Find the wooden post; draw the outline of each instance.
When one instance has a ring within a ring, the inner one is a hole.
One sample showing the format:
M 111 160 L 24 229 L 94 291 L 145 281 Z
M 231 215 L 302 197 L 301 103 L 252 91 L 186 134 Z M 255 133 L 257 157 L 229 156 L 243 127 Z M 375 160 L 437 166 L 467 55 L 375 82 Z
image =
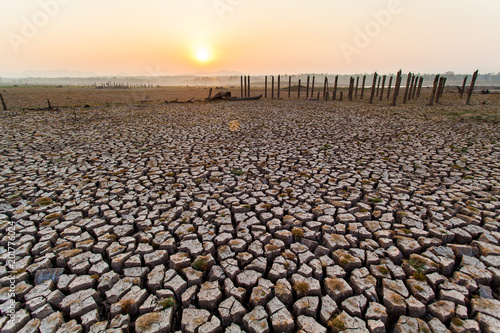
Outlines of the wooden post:
M 357 100 L 358 93 L 359 81 L 359 77 L 358 75 L 356 79 L 356 84 L 355 97 Z
M 393 97 L 392 106 L 396 106 L 401 84 L 402 80 L 402 70 L 398 71 L 395 84 Z
M 248 97 L 252 96 L 251 95 L 251 78 L 252 77 L 248 76 Z
M 337 96 L 338 80 L 338 75 L 336 75 L 334 83 L 333 98 L 331 99 L 336 100 Z
M 326 97 L 327 89 L 328 80 L 327 76 L 325 76 L 324 85 L 323 93 L 323 97 L 326 101 L 327 99 L 327 95 Z
M 310 76 L 308 76 L 307 79 L 306 95 L 306 99 L 310 98 L 309 97 L 309 90 Z
M 301 79 L 299 79 L 298 84 L 298 99 L 300 100 L 301 85 Z
M 407 81 L 405 89 L 404 99 L 403 100 L 403 104 L 406 104 L 408 96 L 409 88 L 411 80 L 411 75 L 412 75 L 410 71 L 408 74 L 408 76 Z
M 339 101 L 342 101 L 343 99 L 343 91 L 340 91 L 340 96 Z
M 267 91 L 268 79 L 266 75 L 265 78 L 265 88 L 264 97 L 267 98 Z
M 351 102 L 353 98 L 354 88 L 354 78 L 352 77 L 350 77 L 350 81 L 348 97 Z
M 47 98 L 48 105 L 48 109 L 52 109 L 52 107 L 49 99 Z
M 291 97 L 291 85 L 292 79 L 290 75 L 289 78 L 289 82 L 288 95 L 288 99 L 292 98 Z
M 244 97 L 247 97 L 247 77 L 245 74 L 244 81 Z
M 314 98 L 314 92 L 315 80 L 315 76 L 313 76 L 311 90 L 311 99 Z
M 415 99 L 417 89 L 418 81 L 419 83 L 419 78 L 418 75 L 415 79 L 415 84 L 414 82 L 413 88 L 412 99 Z
M 2 94 L 0 92 L 0 98 L 2 105 L 4 111 L 7 111 L 8 109 L 5 102 Z
M 472 96 L 475 84 L 478 75 L 478 71 L 475 71 L 472 78 L 471 86 L 470 86 L 467 98 L 466 105 L 470 105 L 470 101 Z
M 243 84 L 243 76 L 240 77 L 241 81 L 241 97 L 243 98 L 244 97 L 243 90 L 244 89 Z
M 390 95 L 392 84 L 393 78 L 391 74 L 388 85 L 387 99 L 391 98 L 390 97 Z
M 277 85 L 278 83 L 277 90 L 277 98 L 279 101 L 280 97 L 280 75 L 278 75 L 278 81 Z
M 428 105 L 431 106 L 434 104 L 434 100 L 438 86 L 440 78 L 440 76 L 439 75 L 435 75 L 437 76 L 435 77 L 433 87 L 430 98 L 429 103 Z
M 376 93 L 376 97 L 378 97 L 380 92 L 381 78 L 379 75 L 377 89 Z
M 443 81 L 440 93 L 440 99 L 443 96 L 446 84 L 447 78 L 445 77 L 444 76 Z
M 417 98 L 419 98 L 421 93 L 422 85 L 423 85 L 424 77 L 420 77 L 418 88 L 417 93 Z
M 460 93 L 460 98 L 462 98 L 464 93 L 466 84 L 468 77 L 469 76 L 465 76 L 464 81 L 463 79 L 463 83 Z
M 365 87 L 366 77 L 366 75 L 363 76 L 362 85 L 360 99 L 363 99 Z
M 207 99 L 208 101 L 211 97 L 212 93 L 212 86 L 209 91 L 209 94 Z
M 380 95 L 380 101 L 384 100 L 383 99 L 384 93 L 385 84 L 387 76 L 385 75 L 383 75 L 381 90 Z
M 445 77 L 441 77 L 439 81 L 438 87 L 435 96 L 435 103 L 438 103 L 440 99 L 441 95 L 441 91 L 443 86 L 444 78 Z
M 271 98 L 274 99 L 274 76 L 272 76 L 272 81 L 271 86 L 272 84 L 271 91 Z
M 410 82 L 410 87 L 408 95 L 408 101 L 411 100 L 412 93 L 415 80 L 415 76 L 416 75 L 412 74 L 411 83 Z
M 372 105 L 375 94 L 376 87 L 377 81 L 377 77 L 378 75 L 375 71 L 374 75 L 372 87 L 369 103 Z

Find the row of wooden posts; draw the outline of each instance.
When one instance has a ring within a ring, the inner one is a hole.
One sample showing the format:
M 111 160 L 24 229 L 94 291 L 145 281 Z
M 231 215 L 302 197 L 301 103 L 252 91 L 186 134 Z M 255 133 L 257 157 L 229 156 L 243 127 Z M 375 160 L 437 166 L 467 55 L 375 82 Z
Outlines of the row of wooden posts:
M 400 94 L 402 79 L 402 70 L 397 73 L 393 89 L 393 76 L 379 75 L 375 72 L 373 78 L 369 100 L 371 105 L 376 97 L 381 101 L 385 98 L 390 101 L 392 88 L 393 90 L 391 105 L 396 106 L 397 100 Z M 420 98 L 424 77 L 416 75 L 410 72 L 407 76 L 407 80 L 403 97 L 403 104 L 410 100 Z M 360 88 L 360 77 L 351 77 L 349 87 L 347 98 L 351 101 L 357 98 L 360 89 L 360 99 L 364 99 L 365 90 L 370 89 L 366 87 L 366 75 L 363 75 Z M 432 105 L 438 103 L 444 92 L 447 77 L 436 75 L 428 105 Z M 316 98 L 314 98 L 315 92 L 315 75 L 311 77 L 307 75 L 307 81 L 305 95 L 305 99 L 319 100 L 321 91 L 317 92 Z M 241 97 L 251 97 L 251 80 L 250 76 L 241 76 Z M 466 104 L 469 105 L 477 77 L 479 71 L 476 71 L 473 76 L 470 88 L 468 90 Z M 325 76 L 323 87 L 323 93 L 322 98 L 329 101 L 330 95 L 328 77 Z M 338 83 L 338 74 L 335 77 L 331 98 L 337 101 Z M 281 75 L 277 75 L 277 81 L 276 98 L 281 100 Z M 271 76 L 271 98 L 275 99 L 275 76 Z M 292 77 L 288 76 L 288 98 L 291 99 L 292 83 Z M 265 76 L 264 98 L 268 98 L 268 76 Z M 298 79 L 297 98 L 301 99 L 302 80 Z M 459 98 L 462 98 L 464 93 L 468 77 L 469 76 L 465 76 Z M 343 91 L 339 91 L 339 101 L 344 100 Z M 387 87 L 387 94 L 384 92 Z M 387 86 L 386 83 L 389 77 Z

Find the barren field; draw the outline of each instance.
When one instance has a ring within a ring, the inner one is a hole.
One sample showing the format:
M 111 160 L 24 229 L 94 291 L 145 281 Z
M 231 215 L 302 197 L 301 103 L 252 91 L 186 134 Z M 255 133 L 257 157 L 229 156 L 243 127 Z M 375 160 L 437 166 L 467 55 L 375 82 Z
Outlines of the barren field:
M 0 295 L 0 332 L 192 332 L 371 332 L 500 332 L 500 95 L 473 95 L 471 107 L 448 87 L 440 103 L 427 107 L 428 91 L 419 99 L 392 108 L 386 98 L 371 105 L 364 101 L 341 101 L 271 100 L 224 102 L 164 103 L 170 101 L 202 100 L 209 94 L 206 88 L 101 89 L 70 87 L 2 87 L 9 111 L 2 111 L 0 123 Z M 61 111 L 35 111 L 22 109 L 47 107 L 46 98 Z M 239 86 L 229 90 L 239 97 Z M 251 95 L 263 93 L 256 87 Z

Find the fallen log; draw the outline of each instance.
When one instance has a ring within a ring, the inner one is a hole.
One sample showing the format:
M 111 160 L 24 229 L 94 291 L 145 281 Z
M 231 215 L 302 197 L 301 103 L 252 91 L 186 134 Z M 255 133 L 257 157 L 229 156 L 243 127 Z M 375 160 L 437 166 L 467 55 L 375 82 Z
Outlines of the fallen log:
M 232 97 L 230 91 L 220 92 L 219 92 L 213 96 L 211 96 L 211 91 L 210 89 L 210 94 L 208 98 L 204 99 L 209 102 L 217 100 L 238 101 L 256 100 L 261 99 L 263 95 L 262 94 L 257 96 L 247 97 Z

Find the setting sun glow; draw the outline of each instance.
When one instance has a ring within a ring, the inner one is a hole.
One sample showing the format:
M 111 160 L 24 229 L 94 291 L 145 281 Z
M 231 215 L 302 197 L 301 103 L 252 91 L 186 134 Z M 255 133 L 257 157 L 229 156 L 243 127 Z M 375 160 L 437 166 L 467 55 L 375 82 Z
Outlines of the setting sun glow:
M 212 57 L 211 53 L 208 48 L 204 47 L 200 47 L 196 49 L 195 58 L 198 62 L 203 63 L 209 62 L 210 61 Z

